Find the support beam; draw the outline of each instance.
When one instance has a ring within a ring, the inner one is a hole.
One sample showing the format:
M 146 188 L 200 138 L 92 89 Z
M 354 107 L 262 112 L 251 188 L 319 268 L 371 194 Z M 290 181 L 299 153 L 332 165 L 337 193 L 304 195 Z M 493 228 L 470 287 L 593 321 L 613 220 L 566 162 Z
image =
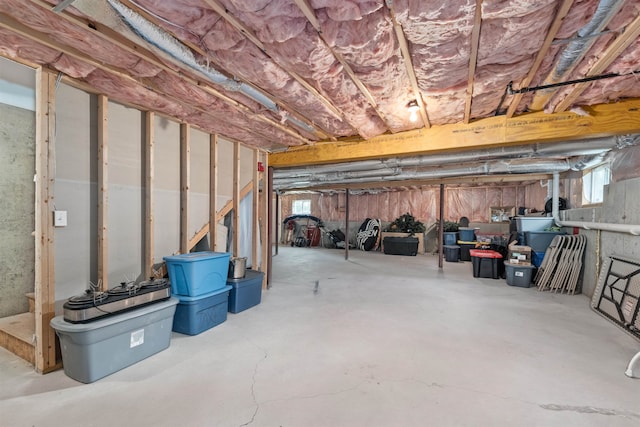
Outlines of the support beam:
M 259 175 L 258 171 L 259 153 L 258 149 L 253 149 L 253 158 L 252 165 L 253 169 L 252 180 L 252 241 L 251 254 L 252 268 L 258 271 L 259 259 L 259 253 L 258 248 L 260 239 L 259 238 Z
M 98 229 L 97 268 L 98 280 L 101 290 L 106 290 L 109 288 L 108 275 L 108 202 L 109 197 L 108 176 L 108 166 L 109 160 L 108 151 L 108 98 L 103 95 L 98 95 L 98 169 L 97 173 L 98 185 Z
M 50 321 L 55 315 L 55 265 L 53 220 L 55 165 L 55 89 L 56 76 L 37 68 L 36 73 L 36 138 L 35 167 L 36 171 L 35 206 L 35 317 L 35 370 L 44 374 L 56 368 L 55 340 L 55 332 L 50 326 Z
M 233 206 L 232 229 L 233 236 L 232 239 L 232 256 L 239 256 L 239 241 L 240 207 L 240 202 L 241 198 L 240 191 L 240 144 L 234 141 L 233 146 Z
M 145 261 L 144 270 L 145 277 L 153 277 L 154 253 L 154 193 L 153 189 L 154 185 L 154 155 L 155 133 L 155 112 L 145 112 L 145 142 L 144 153 L 145 193 L 145 226 L 144 257 Z
M 350 214 L 349 205 L 349 196 L 350 192 L 348 188 L 345 191 L 345 249 L 345 260 L 349 260 L 349 244 L 350 240 L 349 236 L 350 232 L 349 227 L 349 218 Z
M 189 203 L 190 181 L 190 128 L 188 124 L 182 123 L 180 126 L 180 252 L 184 254 L 189 252 Z
M 267 273 L 267 267 L 271 254 L 271 246 L 268 239 L 269 237 L 269 229 L 271 225 L 269 221 L 269 214 L 271 203 L 271 194 L 268 190 L 267 181 L 268 174 L 263 171 L 261 174 L 262 185 L 261 192 L 261 213 L 260 217 L 261 225 L 260 231 L 261 239 L 261 258 L 262 256 L 260 271 Z M 262 159 L 264 170 L 268 171 L 268 166 L 267 162 L 268 158 L 267 153 L 263 152 L 262 155 Z M 263 288 L 266 288 L 266 273 L 263 278 Z
M 217 177 L 218 171 L 218 135 L 213 133 L 210 137 L 210 154 L 209 177 L 209 226 L 210 248 L 213 252 L 218 250 L 216 242 L 217 240 L 217 224 L 218 222 L 216 217 L 217 207 L 218 181 Z
M 351 161 L 401 156 L 421 155 L 446 151 L 460 151 L 472 149 L 543 142 L 552 142 L 635 133 L 640 132 L 640 97 L 609 104 L 602 104 L 584 108 L 591 114 L 587 116 L 579 116 L 571 112 L 548 114 L 541 112 L 531 113 L 508 119 L 504 116 L 491 117 L 468 124 L 452 124 L 405 132 L 392 135 L 384 135 L 365 140 L 346 140 L 333 143 L 328 142 L 305 147 L 291 147 L 285 152 L 271 154 L 269 160 L 272 167 L 279 168 L 346 161 Z
M 266 184 L 268 204 L 268 210 L 267 214 L 268 220 L 268 235 L 266 245 L 268 249 L 267 263 L 266 276 L 266 288 L 269 289 L 272 285 L 272 261 L 271 248 L 273 240 L 273 220 L 274 218 L 271 200 L 271 196 L 273 193 L 273 167 L 268 167 L 267 171 L 268 171 Z

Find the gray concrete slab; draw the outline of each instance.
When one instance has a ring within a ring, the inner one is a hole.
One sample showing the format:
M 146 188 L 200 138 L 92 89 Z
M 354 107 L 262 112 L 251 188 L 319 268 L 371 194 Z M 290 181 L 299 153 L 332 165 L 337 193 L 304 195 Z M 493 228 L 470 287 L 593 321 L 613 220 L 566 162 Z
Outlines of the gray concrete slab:
M 342 250 L 282 247 L 274 260 L 274 284 L 257 307 L 228 317 L 226 322 L 194 337 L 173 333 L 170 348 L 87 386 L 74 381 L 60 371 L 42 376 L 5 351 L 0 352 L 0 412 L 3 426 L 111 426 L 115 425 L 160 426 L 515 426 L 638 426 L 640 419 L 637 398 L 640 394 L 640 382 L 623 375 L 630 358 L 640 349 L 640 343 L 589 309 L 589 299 L 582 295 L 572 296 L 538 292 L 535 288 L 508 287 L 504 280 L 473 279 L 471 263 L 445 263 L 444 271 L 438 271 L 436 256 L 405 257 L 352 251 L 348 262 Z

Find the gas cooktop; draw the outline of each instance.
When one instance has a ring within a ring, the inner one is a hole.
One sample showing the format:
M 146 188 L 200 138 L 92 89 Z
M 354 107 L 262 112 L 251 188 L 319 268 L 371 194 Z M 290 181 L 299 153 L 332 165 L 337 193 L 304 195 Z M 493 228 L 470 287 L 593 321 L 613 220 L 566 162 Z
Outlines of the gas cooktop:
M 101 291 L 93 287 L 86 290 L 83 294 L 69 298 L 63 305 L 63 317 L 65 321 L 72 323 L 87 323 L 108 316 L 121 313 L 139 307 L 168 299 L 171 295 L 170 283 L 168 279 L 151 279 L 137 284 L 132 282 L 122 282 L 120 285 L 106 291 Z

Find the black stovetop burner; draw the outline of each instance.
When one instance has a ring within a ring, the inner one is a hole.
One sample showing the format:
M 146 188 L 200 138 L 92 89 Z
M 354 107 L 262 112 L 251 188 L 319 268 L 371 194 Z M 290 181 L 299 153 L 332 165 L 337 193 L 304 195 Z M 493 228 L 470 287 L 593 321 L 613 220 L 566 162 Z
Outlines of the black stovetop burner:
M 69 298 L 63 305 L 63 317 L 65 321 L 72 323 L 85 323 L 111 315 L 119 314 L 128 310 L 168 299 L 171 295 L 169 279 L 152 279 L 140 283 L 128 282 L 123 282 L 119 285 L 106 291 L 101 291 L 92 286 L 80 295 Z

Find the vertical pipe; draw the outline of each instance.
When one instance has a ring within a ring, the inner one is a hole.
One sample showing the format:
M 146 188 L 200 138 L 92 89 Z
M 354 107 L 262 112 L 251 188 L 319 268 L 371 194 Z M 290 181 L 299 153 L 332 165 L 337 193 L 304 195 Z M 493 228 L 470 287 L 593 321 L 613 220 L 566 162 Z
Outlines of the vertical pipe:
M 269 200 L 268 207 L 268 236 L 266 244 L 268 249 L 267 264 L 267 289 L 271 288 L 272 280 L 272 254 L 273 230 L 273 212 L 272 205 L 273 183 L 273 167 L 268 167 L 268 175 L 266 188 L 267 188 L 266 196 Z
M 345 260 L 348 260 L 349 256 L 349 200 L 349 189 L 346 189 L 345 196 L 345 252 Z
M 444 225 L 444 184 L 440 184 L 440 196 L 439 217 L 439 221 L 438 254 L 439 252 L 438 265 L 441 270 L 443 267 L 443 247 L 444 229 L 443 231 Z

